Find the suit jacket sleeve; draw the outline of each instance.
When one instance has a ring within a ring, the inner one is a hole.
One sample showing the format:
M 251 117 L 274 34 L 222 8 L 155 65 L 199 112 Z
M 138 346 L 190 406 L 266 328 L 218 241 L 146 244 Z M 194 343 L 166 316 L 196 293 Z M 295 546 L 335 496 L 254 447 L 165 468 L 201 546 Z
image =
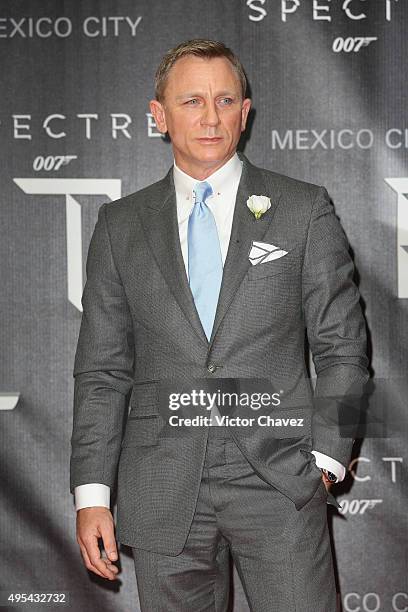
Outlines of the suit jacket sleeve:
M 366 353 L 366 327 L 359 301 L 360 295 L 353 281 L 354 267 L 349 252 L 348 241 L 334 212 L 328 193 L 324 187 L 319 187 L 312 207 L 302 275 L 303 308 L 308 338 L 317 377 L 314 398 L 313 427 L 313 449 L 332 457 L 344 465 L 349 463 L 353 444 L 352 429 L 343 427 L 345 422 L 358 423 L 360 403 L 365 383 L 368 379 L 368 359 Z
M 100 207 L 96 225 L 90 243 L 86 266 L 86 282 L 82 297 L 83 312 L 74 364 L 74 404 L 73 427 L 71 440 L 70 485 L 71 493 L 76 486 L 88 483 L 100 483 L 114 488 L 120 450 L 130 393 L 133 382 L 134 354 L 134 341 L 132 321 L 124 289 L 113 258 L 106 213 L 106 203 Z

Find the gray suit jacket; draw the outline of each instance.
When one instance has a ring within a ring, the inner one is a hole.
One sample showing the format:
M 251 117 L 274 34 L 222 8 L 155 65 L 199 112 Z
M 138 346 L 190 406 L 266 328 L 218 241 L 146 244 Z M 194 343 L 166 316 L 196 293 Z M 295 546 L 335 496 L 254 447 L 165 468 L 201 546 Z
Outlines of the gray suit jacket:
M 249 436 L 230 428 L 239 446 L 260 477 L 272 484 L 300 508 L 312 497 L 322 477 L 310 452 L 314 448 L 347 465 L 354 440 L 343 436 L 324 414 L 313 407 L 313 392 L 307 376 L 305 361 L 305 328 L 318 377 L 314 397 L 343 396 L 367 380 L 366 332 L 345 235 L 336 217 L 326 189 L 253 166 L 242 153 L 243 167 L 212 336 L 208 342 L 196 311 L 185 270 L 179 239 L 172 168 L 163 179 L 133 194 L 101 206 L 87 256 L 87 278 L 82 298 L 83 312 L 74 367 L 74 411 L 71 464 L 71 493 L 76 486 L 97 481 L 117 490 L 117 538 L 122 543 L 174 556 L 182 550 L 191 522 L 198 493 L 208 433 L 208 427 L 191 428 L 189 435 L 174 438 L 163 436 L 158 405 L 158 386 L 161 379 L 228 378 L 244 381 L 252 377 L 270 380 L 276 389 L 285 391 L 290 416 L 304 417 L 305 426 L 297 433 L 264 427 L 254 429 Z M 253 240 L 280 246 L 289 253 L 277 260 L 252 266 L 247 258 Z M 269 196 L 272 207 L 257 221 L 245 203 L 252 194 Z M 280 417 L 283 410 L 271 409 Z

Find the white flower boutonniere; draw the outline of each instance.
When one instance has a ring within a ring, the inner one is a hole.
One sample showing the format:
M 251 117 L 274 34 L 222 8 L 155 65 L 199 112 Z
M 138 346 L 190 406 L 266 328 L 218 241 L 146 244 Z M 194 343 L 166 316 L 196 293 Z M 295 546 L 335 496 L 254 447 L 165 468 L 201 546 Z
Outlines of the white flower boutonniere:
M 255 195 L 251 195 L 247 201 L 247 205 L 249 209 L 254 215 L 255 219 L 259 219 L 271 206 L 270 198 L 266 196 L 260 195 L 261 196 Z

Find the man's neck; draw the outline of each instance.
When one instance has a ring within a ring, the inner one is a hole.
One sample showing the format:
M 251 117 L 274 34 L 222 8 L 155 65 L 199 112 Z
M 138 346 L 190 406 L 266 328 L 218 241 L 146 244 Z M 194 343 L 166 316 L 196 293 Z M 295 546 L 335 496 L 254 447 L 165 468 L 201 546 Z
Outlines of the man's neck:
M 174 156 L 175 162 L 178 168 L 193 178 L 199 181 L 205 180 L 215 172 L 227 163 L 234 155 L 236 151 L 233 151 L 231 155 L 227 158 L 220 161 L 214 162 L 210 162 L 210 165 L 197 164 L 184 162 L 186 160 L 181 159 L 176 155 Z

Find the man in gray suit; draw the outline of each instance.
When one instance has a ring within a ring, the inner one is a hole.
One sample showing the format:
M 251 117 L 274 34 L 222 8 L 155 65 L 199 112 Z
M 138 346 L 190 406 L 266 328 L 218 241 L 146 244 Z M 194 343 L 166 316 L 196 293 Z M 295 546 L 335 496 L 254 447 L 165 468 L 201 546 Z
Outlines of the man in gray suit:
M 102 204 L 89 248 L 83 314 L 74 367 L 75 384 L 71 466 L 71 487 L 77 507 L 77 538 L 87 569 L 114 581 L 118 556 L 109 493 L 117 488 L 117 541 L 132 547 L 142 611 L 224 611 L 228 600 L 229 554 L 234 558 L 251 610 L 258 612 L 335 612 L 336 597 L 326 513 L 330 481 L 343 480 L 354 440 L 338 429 L 345 403 L 337 401 L 360 389 L 368 377 L 365 328 L 346 238 L 331 205 L 326 189 L 256 167 L 236 149 L 250 110 L 244 71 L 237 57 L 221 43 L 199 39 L 184 43 L 166 53 L 156 74 L 156 99 L 149 103 L 159 131 L 170 135 L 175 163 L 163 179 L 116 202 Z M 218 383 L 241 396 L 264 390 L 266 380 L 274 391 L 271 404 L 225 409 L 218 395 L 211 408 L 211 419 L 194 426 L 172 412 L 180 426 L 170 426 L 170 414 L 162 392 L 197 391 L 200 384 L 214 390 Z M 305 331 L 313 357 L 317 378 L 313 393 L 305 362 Z M 248 426 L 233 426 L 242 415 L 254 421 Z M 98 539 L 103 541 L 104 555 L 99 554 Z

